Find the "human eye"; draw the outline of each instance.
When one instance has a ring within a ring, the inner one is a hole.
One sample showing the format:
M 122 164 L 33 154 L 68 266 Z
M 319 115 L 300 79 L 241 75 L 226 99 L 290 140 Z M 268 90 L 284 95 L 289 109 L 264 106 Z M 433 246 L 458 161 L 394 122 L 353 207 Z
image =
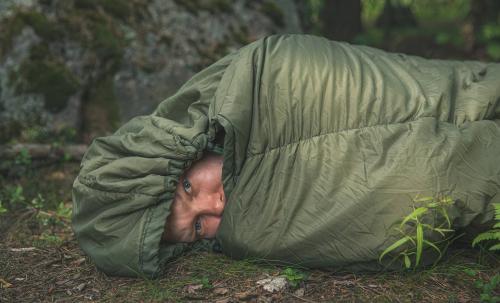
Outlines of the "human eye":
M 186 193 L 191 193 L 191 184 L 187 178 L 184 178 L 183 182 L 182 183 L 183 188 Z
M 202 226 L 201 224 L 201 220 L 198 218 L 195 222 L 194 228 L 195 230 L 196 236 L 200 236 L 201 234 L 201 230 Z

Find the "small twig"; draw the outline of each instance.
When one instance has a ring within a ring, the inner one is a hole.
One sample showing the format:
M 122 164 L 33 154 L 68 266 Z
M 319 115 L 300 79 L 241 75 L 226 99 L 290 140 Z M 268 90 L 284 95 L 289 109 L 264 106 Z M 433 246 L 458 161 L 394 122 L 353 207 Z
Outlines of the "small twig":
M 59 159 L 66 156 L 70 160 L 81 160 L 88 146 L 83 144 L 56 146 L 49 144 L 15 144 L 13 145 L 0 145 L 0 159 L 15 159 L 18 155 L 24 151 L 27 151 L 29 155 L 32 159 L 41 159 L 54 158 Z
M 315 303 L 317 301 L 314 301 L 304 298 L 298 296 L 292 293 L 287 293 L 292 296 L 293 296 L 293 297 L 305 302 Z
M 10 248 L 10 251 L 15 252 L 28 252 L 36 250 L 36 247 L 23 247 L 21 248 Z

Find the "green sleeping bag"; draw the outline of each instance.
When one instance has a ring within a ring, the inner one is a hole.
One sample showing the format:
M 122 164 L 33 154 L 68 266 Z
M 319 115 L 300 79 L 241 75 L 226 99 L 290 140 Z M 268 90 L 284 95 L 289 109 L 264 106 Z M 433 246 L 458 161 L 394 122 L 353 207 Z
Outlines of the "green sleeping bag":
M 303 35 L 267 36 L 222 59 L 193 77 L 173 96 L 163 101 L 152 115 L 134 118 L 112 135 L 94 140 L 82 162 L 81 171 L 74 184 L 74 230 L 81 247 L 104 272 L 116 275 L 157 275 L 163 263 L 186 249 L 186 244 L 165 245 L 161 238 L 179 176 L 213 144 L 217 135 L 224 133 L 224 152 L 223 181 L 227 202 L 216 240 L 224 253 L 234 258 L 256 258 L 313 267 L 329 267 L 356 270 L 372 270 L 401 267 L 401 262 L 379 262 L 380 254 L 401 237 L 394 228 L 418 206 L 415 196 L 445 197 L 451 200 L 441 217 L 430 209 L 424 223 L 437 227 L 447 218 L 453 230 L 467 230 L 467 226 L 484 224 L 493 218 L 492 203 L 500 200 L 500 64 L 433 60 L 385 52 L 368 47 L 351 45 Z M 437 257 L 434 248 L 424 250 L 423 263 L 430 263 Z M 424 239 L 440 240 L 437 233 L 424 228 Z

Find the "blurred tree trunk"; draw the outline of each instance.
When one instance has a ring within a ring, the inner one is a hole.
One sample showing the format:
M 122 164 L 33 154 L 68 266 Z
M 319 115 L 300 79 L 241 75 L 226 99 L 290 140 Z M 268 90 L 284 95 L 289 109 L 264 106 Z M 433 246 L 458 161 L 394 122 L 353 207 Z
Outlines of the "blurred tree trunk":
M 500 1 L 496 0 L 472 0 L 470 6 L 469 21 L 472 28 L 472 32 L 473 38 L 470 44 L 470 48 L 477 48 L 481 42 L 482 33 L 484 25 L 491 24 L 498 24 L 498 19 L 500 15 Z
M 329 39 L 345 41 L 352 41 L 362 31 L 361 14 L 361 0 L 325 0 L 323 4 L 323 9 L 320 15 L 322 26 L 322 34 Z
M 406 5 L 398 1 L 386 0 L 382 12 L 376 21 L 376 26 L 384 29 L 387 33 L 392 29 L 396 29 L 404 27 L 413 27 L 417 26 L 417 22 L 415 17 L 409 5 Z

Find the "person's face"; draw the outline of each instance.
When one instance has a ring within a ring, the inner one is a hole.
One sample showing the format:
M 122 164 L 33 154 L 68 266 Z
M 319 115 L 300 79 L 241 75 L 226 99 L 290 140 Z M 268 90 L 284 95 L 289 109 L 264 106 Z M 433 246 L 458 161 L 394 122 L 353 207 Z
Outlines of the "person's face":
M 225 198 L 222 183 L 222 157 L 213 155 L 207 155 L 197 162 L 189 169 L 181 177 L 177 186 L 170 214 L 167 220 L 164 238 L 170 242 L 192 242 L 199 239 L 206 238 L 214 238 L 222 217 L 222 213 L 225 205 Z

